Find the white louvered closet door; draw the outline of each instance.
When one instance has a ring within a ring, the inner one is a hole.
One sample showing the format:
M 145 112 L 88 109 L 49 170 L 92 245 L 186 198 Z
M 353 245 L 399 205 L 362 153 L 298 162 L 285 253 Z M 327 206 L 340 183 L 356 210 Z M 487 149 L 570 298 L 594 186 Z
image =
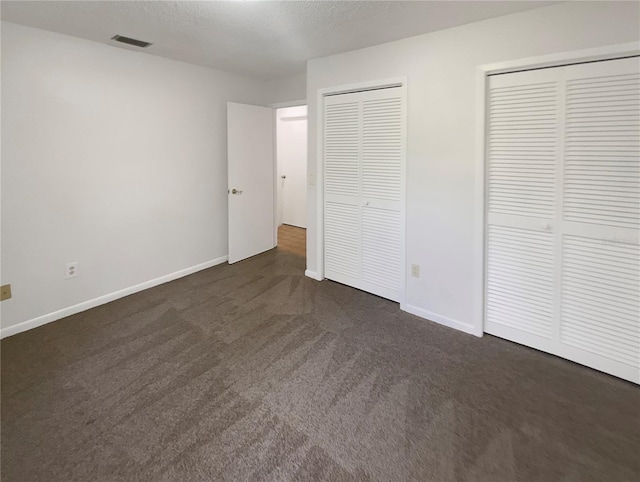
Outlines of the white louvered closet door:
M 553 331 L 556 251 L 553 232 L 557 209 L 557 182 L 560 148 L 558 140 L 561 111 L 561 85 L 557 69 L 550 69 L 490 77 L 488 151 L 488 177 L 486 319 L 485 331 L 550 352 Z
M 640 58 L 576 65 L 565 68 L 566 106 L 564 133 L 563 218 L 561 237 L 562 263 L 559 337 L 562 349 L 573 359 L 640 384 Z
M 398 302 L 402 283 L 403 243 L 402 203 L 404 186 L 405 130 L 405 112 L 403 91 L 399 87 L 325 97 L 324 140 L 325 187 L 324 225 L 325 241 L 325 277 Z
M 586 365 L 640 384 L 640 62 L 638 57 L 494 76 L 489 81 L 488 182 L 485 331 Z

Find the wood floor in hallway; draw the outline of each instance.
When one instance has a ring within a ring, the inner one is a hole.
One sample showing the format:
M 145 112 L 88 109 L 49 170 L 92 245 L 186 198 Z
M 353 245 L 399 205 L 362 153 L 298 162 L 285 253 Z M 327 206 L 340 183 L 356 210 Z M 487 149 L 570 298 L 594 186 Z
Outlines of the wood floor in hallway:
M 278 249 L 284 252 L 291 253 L 298 256 L 305 257 L 306 255 L 306 229 L 285 224 L 281 224 L 278 229 Z

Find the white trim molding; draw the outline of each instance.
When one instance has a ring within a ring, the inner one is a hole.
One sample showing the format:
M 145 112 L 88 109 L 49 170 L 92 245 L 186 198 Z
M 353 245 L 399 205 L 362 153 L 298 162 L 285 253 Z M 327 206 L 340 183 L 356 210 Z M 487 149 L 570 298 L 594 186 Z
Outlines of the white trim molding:
M 49 323 L 110 302 L 130 295 L 189 275 L 197 272 L 223 263 L 229 259 L 226 255 L 203 263 L 171 273 L 136 285 L 126 288 L 89 300 L 22 322 L 0 329 L 0 338 L 5 338 Z
M 473 322 L 474 331 L 481 336 L 484 331 L 485 289 L 484 277 L 485 273 L 485 223 L 486 201 L 486 100 L 487 76 L 492 75 L 527 70 L 555 67 L 572 64 L 601 61 L 640 55 L 640 42 L 627 43 L 527 58 L 478 66 L 476 74 L 476 147 L 474 235 L 474 255 L 473 278 L 474 288 L 473 311 L 474 315 Z
M 305 99 L 300 99 L 302 100 L 289 101 L 285 102 L 281 102 L 270 104 L 267 106 L 274 109 L 285 108 L 290 107 L 303 106 L 307 105 L 307 100 Z
M 401 305 L 401 309 L 406 312 L 435 323 L 473 335 L 478 337 L 482 337 L 482 331 L 478 332 L 477 327 L 472 324 L 462 322 L 418 307 L 417 306 L 404 304 L 405 305 Z
M 311 271 L 307 269 L 304 274 L 305 274 L 305 276 L 313 279 L 317 281 L 322 281 L 323 279 L 317 272 L 313 271 Z

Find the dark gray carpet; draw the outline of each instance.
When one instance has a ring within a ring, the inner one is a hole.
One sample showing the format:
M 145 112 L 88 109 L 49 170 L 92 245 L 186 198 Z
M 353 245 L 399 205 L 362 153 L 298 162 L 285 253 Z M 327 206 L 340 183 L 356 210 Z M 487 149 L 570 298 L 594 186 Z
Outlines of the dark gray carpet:
M 489 336 L 478 339 L 405 314 L 393 303 L 329 281 L 319 283 L 303 277 L 304 260 L 290 254 L 272 251 L 236 265 L 215 267 L 2 341 L 2 481 L 118 481 L 295 480 L 474 481 L 640 481 L 640 389 L 634 385 L 554 357 Z

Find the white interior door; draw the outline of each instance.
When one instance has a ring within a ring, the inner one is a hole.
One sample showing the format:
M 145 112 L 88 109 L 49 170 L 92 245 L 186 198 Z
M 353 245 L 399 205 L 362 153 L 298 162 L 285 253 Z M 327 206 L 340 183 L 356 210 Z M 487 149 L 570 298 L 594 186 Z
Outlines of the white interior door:
M 395 301 L 400 301 L 404 275 L 404 213 L 403 208 L 405 177 L 405 111 L 404 88 L 398 87 L 325 97 L 324 116 L 324 200 L 325 277 Z
M 493 76 L 489 82 L 487 252 L 485 331 L 586 365 L 637 383 L 640 377 L 640 58 L 630 58 Z
M 268 250 L 275 247 L 274 219 L 274 136 L 273 109 L 264 107 L 234 103 L 228 103 L 227 117 L 228 169 L 228 241 L 229 263 L 234 263 Z
M 303 228 L 306 228 L 306 198 L 307 192 L 306 188 L 307 168 L 307 106 L 298 106 L 279 109 L 277 116 L 277 162 L 278 166 L 281 213 L 279 224 L 282 223 Z

